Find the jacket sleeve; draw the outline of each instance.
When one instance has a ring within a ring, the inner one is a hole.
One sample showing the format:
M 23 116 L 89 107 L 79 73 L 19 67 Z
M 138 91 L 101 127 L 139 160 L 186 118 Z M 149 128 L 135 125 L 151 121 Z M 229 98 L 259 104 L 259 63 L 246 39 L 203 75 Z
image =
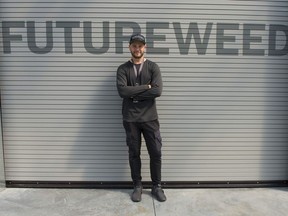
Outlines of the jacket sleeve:
M 142 100 L 153 99 L 161 96 L 163 87 L 161 73 L 158 65 L 157 64 L 153 64 L 155 65 L 151 68 L 151 81 L 149 84 L 151 85 L 151 89 L 149 89 L 146 91 L 137 95 L 135 98 L 137 100 Z
M 148 85 L 130 86 L 128 86 L 127 78 L 125 68 L 120 66 L 117 71 L 117 79 L 116 83 L 119 96 L 122 98 L 132 98 L 139 94 L 144 92 L 148 90 L 149 89 Z

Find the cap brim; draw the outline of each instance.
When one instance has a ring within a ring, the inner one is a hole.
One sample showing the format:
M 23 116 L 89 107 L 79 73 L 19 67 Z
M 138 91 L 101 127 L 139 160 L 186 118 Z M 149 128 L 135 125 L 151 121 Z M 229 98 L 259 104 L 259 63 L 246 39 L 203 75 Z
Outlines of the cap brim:
M 135 42 L 139 42 L 144 44 L 145 46 L 146 43 L 144 41 L 135 39 L 135 40 L 130 41 L 130 45 L 131 44 Z

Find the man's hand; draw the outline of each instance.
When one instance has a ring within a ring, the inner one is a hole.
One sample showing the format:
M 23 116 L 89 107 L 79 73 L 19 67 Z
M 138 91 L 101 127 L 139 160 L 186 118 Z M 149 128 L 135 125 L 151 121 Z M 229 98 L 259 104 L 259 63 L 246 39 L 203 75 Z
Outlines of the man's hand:
M 152 83 L 150 84 L 151 88 L 155 87 L 159 87 L 157 83 Z

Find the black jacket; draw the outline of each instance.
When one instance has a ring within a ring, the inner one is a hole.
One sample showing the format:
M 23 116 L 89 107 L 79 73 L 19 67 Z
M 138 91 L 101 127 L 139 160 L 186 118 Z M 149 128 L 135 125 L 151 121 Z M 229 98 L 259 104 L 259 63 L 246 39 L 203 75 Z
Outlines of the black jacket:
M 162 80 L 160 70 L 157 64 L 147 59 L 144 63 L 140 76 L 140 80 L 137 80 L 133 66 L 133 62 L 129 61 L 119 66 L 117 72 L 117 86 L 118 92 L 121 98 L 123 98 L 122 108 L 123 120 L 129 122 L 145 122 L 154 120 L 158 119 L 158 117 L 155 98 L 161 96 L 162 90 Z M 148 86 L 149 83 L 152 87 L 150 90 Z M 136 86 L 136 80 L 140 84 Z

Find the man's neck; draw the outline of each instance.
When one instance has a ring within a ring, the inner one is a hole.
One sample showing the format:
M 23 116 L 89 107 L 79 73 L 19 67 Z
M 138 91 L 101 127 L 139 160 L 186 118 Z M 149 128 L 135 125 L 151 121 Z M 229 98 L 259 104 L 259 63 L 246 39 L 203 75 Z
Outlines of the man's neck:
M 144 57 L 140 58 L 136 58 L 132 57 L 132 62 L 135 64 L 142 64 L 140 63 L 144 62 Z

